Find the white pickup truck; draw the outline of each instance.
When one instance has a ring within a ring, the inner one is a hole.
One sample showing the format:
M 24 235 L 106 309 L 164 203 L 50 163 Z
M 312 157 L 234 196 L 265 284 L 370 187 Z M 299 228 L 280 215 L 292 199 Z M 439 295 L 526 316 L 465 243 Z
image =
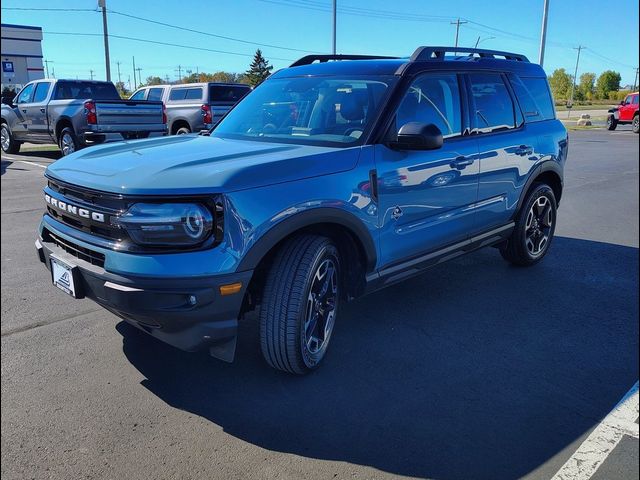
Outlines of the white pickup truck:
M 0 142 L 2 149 L 5 153 L 18 153 L 22 142 L 39 143 L 49 143 L 53 141 L 58 145 L 65 156 L 85 146 L 104 142 L 108 134 L 120 134 L 124 139 L 143 138 L 154 132 L 166 132 L 166 117 L 163 102 L 122 100 L 112 82 L 95 81 L 42 79 L 28 83 L 9 104 L 3 104 L 1 109 Z

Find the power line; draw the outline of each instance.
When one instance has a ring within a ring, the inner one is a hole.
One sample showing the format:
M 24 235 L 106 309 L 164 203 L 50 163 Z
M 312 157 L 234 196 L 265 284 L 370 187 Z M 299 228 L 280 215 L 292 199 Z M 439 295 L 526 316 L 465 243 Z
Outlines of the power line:
M 458 43 L 460 26 L 463 24 L 470 23 L 467 21 L 461 21 L 459 17 L 455 22 L 451 22 L 449 23 L 456 26 L 455 45 L 455 49 L 456 48 L 458 47 Z
M 98 9 L 74 8 L 42 8 L 28 7 L 30 8 L 24 7 L 2 7 L 2 10 L 21 11 L 48 11 L 71 12 L 97 12 Z
M 126 36 L 111 34 L 110 33 L 109 37 L 152 44 L 197 50 L 223 54 L 247 57 L 253 58 L 254 54 L 249 54 L 213 49 L 209 49 L 209 48 L 163 42 L 145 39 Z M 102 33 L 90 33 L 68 32 L 62 32 L 44 31 L 42 32 L 51 35 L 89 36 L 98 36 L 102 37 Z M 289 58 L 269 57 L 274 60 L 287 61 L 293 61 L 294 59 Z
M 311 52 L 308 50 L 293 48 L 277 45 L 250 41 L 216 34 L 208 32 L 197 30 L 186 27 L 171 24 L 134 15 L 109 9 L 109 12 L 113 14 L 138 20 L 167 27 L 213 37 L 247 44 L 259 46 L 306 53 L 320 53 L 318 52 Z

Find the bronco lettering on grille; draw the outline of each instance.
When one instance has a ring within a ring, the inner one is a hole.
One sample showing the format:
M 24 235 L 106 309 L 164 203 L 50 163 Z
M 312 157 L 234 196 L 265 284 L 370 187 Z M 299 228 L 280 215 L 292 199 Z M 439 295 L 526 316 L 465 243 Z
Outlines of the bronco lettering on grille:
M 45 202 L 55 209 L 76 216 L 103 223 L 105 222 L 105 215 L 102 213 L 91 211 L 63 201 L 55 198 L 45 193 Z

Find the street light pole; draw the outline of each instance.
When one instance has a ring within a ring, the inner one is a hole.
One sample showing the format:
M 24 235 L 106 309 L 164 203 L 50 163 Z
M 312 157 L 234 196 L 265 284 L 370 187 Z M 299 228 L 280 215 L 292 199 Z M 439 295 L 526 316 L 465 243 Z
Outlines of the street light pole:
M 332 19 L 332 51 L 333 55 L 336 55 L 337 48 L 336 45 L 336 39 L 337 35 L 336 31 L 337 23 L 337 0 L 333 0 Z
M 105 55 L 106 77 L 107 81 L 111 81 L 110 60 L 109 52 L 108 33 L 107 23 L 106 4 L 106 0 L 98 0 L 98 5 L 102 10 L 103 27 L 104 43 Z
M 546 43 L 547 26 L 548 20 L 548 16 L 549 0 L 544 0 L 543 13 L 542 25 L 541 38 L 539 50 L 539 62 L 540 66 L 543 66 Z

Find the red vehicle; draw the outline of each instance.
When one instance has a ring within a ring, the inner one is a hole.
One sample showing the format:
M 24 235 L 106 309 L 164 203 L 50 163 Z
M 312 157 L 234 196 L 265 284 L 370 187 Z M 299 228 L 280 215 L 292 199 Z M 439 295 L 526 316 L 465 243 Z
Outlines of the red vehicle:
M 639 133 L 640 129 L 639 124 L 639 92 L 628 94 L 618 107 L 608 110 L 609 113 L 607 119 L 607 128 L 610 130 L 615 130 L 618 124 L 632 124 L 633 133 Z

